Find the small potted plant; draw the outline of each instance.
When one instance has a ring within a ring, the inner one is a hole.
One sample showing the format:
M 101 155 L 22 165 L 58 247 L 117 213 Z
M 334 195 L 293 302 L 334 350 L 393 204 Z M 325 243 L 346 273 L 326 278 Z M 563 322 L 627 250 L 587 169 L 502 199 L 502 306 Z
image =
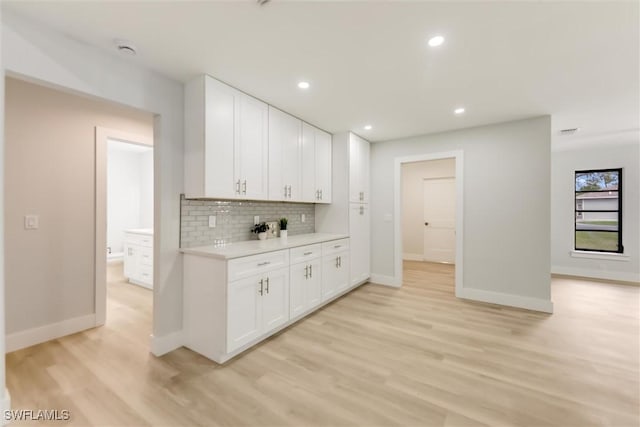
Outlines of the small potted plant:
M 261 240 L 265 240 L 267 237 L 267 231 L 269 230 L 269 226 L 266 222 L 263 222 L 256 224 L 252 227 L 251 231 L 256 234 L 258 235 L 258 239 Z
M 287 218 L 283 217 L 279 219 L 280 231 L 280 237 L 286 239 L 288 234 L 287 227 L 288 222 Z

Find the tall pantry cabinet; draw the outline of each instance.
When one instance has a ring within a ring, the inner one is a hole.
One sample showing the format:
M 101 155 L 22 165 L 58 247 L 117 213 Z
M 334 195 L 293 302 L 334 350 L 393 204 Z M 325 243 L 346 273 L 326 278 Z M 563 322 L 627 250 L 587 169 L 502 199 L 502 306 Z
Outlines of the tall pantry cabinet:
M 369 202 L 370 198 L 370 143 L 351 132 L 333 135 L 332 157 L 333 163 L 332 204 L 328 205 L 316 205 L 316 231 L 321 232 L 347 234 L 350 236 L 351 252 L 350 263 L 350 284 L 353 286 L 367 281 L 370 276 L 370 235 L 371 231 Z

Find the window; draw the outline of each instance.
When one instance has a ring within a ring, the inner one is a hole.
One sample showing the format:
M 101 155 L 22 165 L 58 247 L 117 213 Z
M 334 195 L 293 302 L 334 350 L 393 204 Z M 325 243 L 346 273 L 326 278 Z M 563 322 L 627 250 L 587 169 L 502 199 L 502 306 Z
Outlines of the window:
M 622 236 L 622 169 L 605 169 L 599 170 L 575 171 L 575 249 L 586 251 L 623 253 Z

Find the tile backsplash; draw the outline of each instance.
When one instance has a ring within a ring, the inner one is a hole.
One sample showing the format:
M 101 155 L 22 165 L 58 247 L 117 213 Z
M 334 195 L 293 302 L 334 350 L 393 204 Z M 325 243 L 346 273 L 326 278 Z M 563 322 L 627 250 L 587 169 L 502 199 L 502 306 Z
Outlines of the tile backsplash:
M 254 223 L 254 216 L 259 216 L 261 222 L 277 221 L 282 217 L 286 217 L 288 221 L 288 235 L 311 233 L 315 232 L 315 205 L 300 203 L 247 201 L 186 199 L 182 198 L 181 203 L 181 247 L 189 247 L 224 244 L 234 242 L 257 239 L 256 235 L 251 233 L 250 229 Z M 216 216 L 216 227 L 209 228 L 209 218 L 212 214 Z M 300 221 L 303 213 L 305 217 L 305 222 Z

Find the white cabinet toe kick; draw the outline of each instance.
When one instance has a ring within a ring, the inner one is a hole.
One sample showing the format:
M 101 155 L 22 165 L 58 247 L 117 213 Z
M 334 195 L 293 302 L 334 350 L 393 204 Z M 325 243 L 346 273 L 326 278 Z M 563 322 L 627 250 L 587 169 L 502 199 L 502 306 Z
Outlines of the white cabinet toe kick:
M 354 284 L 350 279 L 350 239 L 345 237 L 321 242 L 317 237 L 312 244 L 304 245 L 247 256 L 228 259 L 223 256 L 202 255 L 192 250 L 184 250 L 184 322 L 185 346 L 219 363 L 223 363 L 270 336 L 362 284 L 367 280 Z

